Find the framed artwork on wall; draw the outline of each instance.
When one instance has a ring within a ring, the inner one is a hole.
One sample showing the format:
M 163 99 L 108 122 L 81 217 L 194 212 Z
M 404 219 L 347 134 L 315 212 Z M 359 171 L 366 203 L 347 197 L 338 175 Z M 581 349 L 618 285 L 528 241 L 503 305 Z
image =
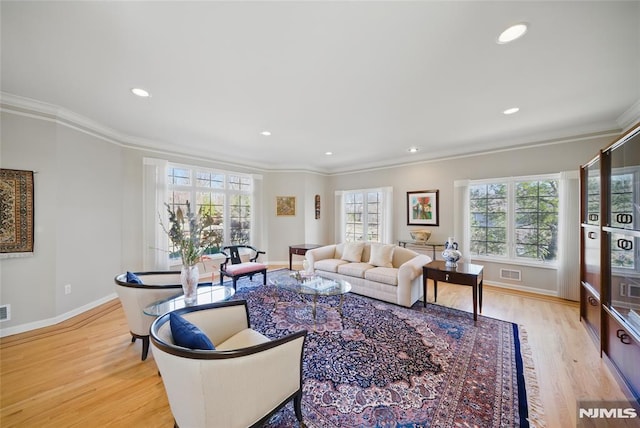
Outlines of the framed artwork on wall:
M 276 196 L 276 216 L 296 216 L 296 196 Z
M 0 258 L 30 255 L 34 253 L 34 171 L 0 169 L 0 216 L 0 238 Z
M 420 191 L 413 191 L 407 192 L 407 225 L 426 225 L 439 226 L 439 190 L 422 190 Z

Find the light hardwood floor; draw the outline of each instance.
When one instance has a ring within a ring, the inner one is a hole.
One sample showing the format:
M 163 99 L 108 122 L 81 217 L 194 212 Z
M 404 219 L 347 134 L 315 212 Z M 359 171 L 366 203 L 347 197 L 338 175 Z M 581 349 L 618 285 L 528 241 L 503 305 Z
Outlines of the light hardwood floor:
M 94 427 L 111 426 L 134 427 L 173 427 L 173 421 L 163 386 L 152 355 L 144 362 L 140 360 L 141 345 L 139 341 L 132 345 L 123 311 L 117 299 L 86 313 L 54 326 L 0 339 L 0 424 L 3 428 L 16 427 Z M 517 323 L 527 332 L 540 387 L 540 394 L 548 428 L 576 427 L 576 400 L 623 400 L 625 396 L 579 319 L 578 303 L 485 286 L 484 294 L 483 315 Z M 471 311 L 471 287 L 439 283 L 438 304 Z M 433 301 L 433 287 L 429 286 L 428 301 Z

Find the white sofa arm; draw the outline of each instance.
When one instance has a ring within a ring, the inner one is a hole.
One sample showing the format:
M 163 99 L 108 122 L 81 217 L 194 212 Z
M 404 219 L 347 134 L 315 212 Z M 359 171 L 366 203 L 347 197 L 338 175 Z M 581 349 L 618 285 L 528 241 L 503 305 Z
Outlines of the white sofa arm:
M 418 276 L 422 274 L 423 270 L 423 266 L 432 261 L 431 257 L 422 254 L 417 256 L 406 262 L 399 267 L 398 276 L 399 286 L 401 282 L 410 282 Z
M 320 260 L 331 259 L 335 258 L 336 244 L 331 244 L 333 245 L 329 245 L 313 249 L 306 252 L 305 257 L 309 261 L 309 265 L 313 268 L 315 263 Z
M 423 266 L 432 261 L 431 257 L 421 254 L 420 254 L 401 265 L 398 270 L 398 304 L 406 306 L 410 306 L 410 302 L 412 301 L 412 289 L 415 287 L 419 287 L 421 282 L 420 279 L 422 276 L 423 270 Z M 418 298 L 419 294 L 415 297 Z

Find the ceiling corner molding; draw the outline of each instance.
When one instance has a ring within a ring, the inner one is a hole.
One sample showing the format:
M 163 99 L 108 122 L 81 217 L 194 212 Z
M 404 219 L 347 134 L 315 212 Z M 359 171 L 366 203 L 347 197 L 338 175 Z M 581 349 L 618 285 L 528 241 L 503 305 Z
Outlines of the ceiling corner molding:
M 55 105 L 41 101 L 4 92 L 0 92 L 0 104 L 1 110 L 21 115 L 39 118 L 55 122 L 61 125 L 77 130 L 118 145 L 127 145 L 127 137 L 114 130 L 103 125 L 91 119 Z
M 640 119 L 640 98 L 628 109 L 621 115 L 615 120 L 621 128 L 625 132 L 638 122 Z

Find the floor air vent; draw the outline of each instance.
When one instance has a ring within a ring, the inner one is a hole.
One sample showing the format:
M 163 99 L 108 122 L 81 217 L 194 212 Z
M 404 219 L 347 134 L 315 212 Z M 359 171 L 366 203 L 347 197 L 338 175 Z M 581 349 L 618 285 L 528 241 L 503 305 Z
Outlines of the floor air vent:
M 519 270 L 505 269 L 500 269 L 500 278 L 503 279 L 507 279 L 517 281 L 521 281 L 521 271 Z
M 1 305 L 0 308 L 0 322 L 9 320 L 10 318 L 10 306 L 8 305 Z

